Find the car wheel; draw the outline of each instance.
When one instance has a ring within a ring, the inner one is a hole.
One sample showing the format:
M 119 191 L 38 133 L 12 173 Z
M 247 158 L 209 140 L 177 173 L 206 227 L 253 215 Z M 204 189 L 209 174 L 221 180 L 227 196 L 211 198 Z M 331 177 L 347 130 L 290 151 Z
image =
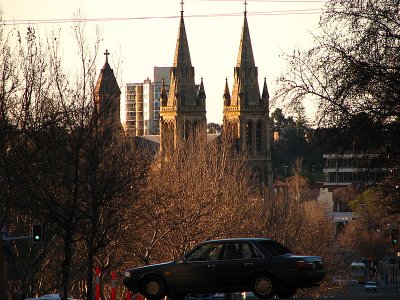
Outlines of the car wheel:
M 297 290 L 297 288 L 295 287 L 285 287 L 277 290 L 276 295 L 280 298 L 290 298 L 296 294 Z
M 146 299 L 151 300 L 159 300 L 165 297 L 166 293 L 166 290 L 165 285 L 163 281 L 160 277 L 154 276 L 150 276 L 145 278 L 141 286 L 142 293 L 145 297 Z
M 270 275 L 266 274 L 261 274 L 263 275 L 259 275 L 253 280 L 252 285 L 252 290 L 256 297 L 260 298 L 261 299 L 265 299 L 272 298 L 275 294 L 276 286 L 274 278 Z

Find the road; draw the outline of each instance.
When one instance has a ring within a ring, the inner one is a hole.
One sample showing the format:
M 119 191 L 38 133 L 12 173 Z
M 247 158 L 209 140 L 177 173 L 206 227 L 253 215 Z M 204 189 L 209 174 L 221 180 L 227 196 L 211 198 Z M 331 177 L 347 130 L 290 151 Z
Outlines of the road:
M 319 298 L 296 298 L 299 300 L 314 300 L 318 299 L 341 300 L 400 300 L 400 286 L 397 290 L 397 295 L 394 287 L 386 287 L 382 288 L 378 287 L 378 292 L 366 292 L 363 284 L 358 285 L 349 285 L 348 289 L 344 290 L 339 294 L 335 296 L 323 296 Z

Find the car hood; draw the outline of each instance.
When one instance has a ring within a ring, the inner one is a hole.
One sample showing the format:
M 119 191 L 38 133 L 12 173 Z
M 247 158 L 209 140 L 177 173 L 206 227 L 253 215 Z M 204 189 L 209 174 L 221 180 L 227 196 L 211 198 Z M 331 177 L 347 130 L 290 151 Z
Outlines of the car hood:
M 148 265 L 131 269 L 127 271 L 134 272 L 144 272 L 149 271 L 153 269 L 162 270 L 165 268 L 168 268 L 176 264 L 176 261 L 171 261 L 167 262 Z
M 305 261 L 320 261 L 323 259 L 319 256 L 305 256 L 295 255 L 291 255 L 292 258 L 297 259 L 301 259 Z

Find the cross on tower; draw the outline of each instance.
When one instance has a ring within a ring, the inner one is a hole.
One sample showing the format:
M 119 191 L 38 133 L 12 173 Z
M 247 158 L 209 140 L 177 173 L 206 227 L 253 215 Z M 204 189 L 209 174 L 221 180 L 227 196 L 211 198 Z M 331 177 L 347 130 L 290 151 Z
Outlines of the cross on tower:
M 109 54 L 108 49 L 106 49 L 104 54 L 106 57 L 106 62 L 108 62 L 108 55 L 110 55 L 110 52 Z
M 183 17 L 183 11 L 184 13 L 183 8 L 184 3 L 183 0 L 180 2 L 181 6 L 181 14 Z
M 245 13 L 246 15 L 247 11 L 247 3 L 248 5 L 247 0 L 245 0 L 244 4 L 245 8 L 244 14 Z

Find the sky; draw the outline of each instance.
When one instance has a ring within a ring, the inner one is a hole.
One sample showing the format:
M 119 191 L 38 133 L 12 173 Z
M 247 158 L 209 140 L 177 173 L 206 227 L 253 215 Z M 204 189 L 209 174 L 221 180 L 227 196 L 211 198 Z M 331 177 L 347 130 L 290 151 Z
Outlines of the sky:
M 0 6 L 3 11 L 3 19 L 10 30 L 14 25 L 24 33 L 27 26 L 32 25 L 43 35 L 54 30 L 61 29 L 62 47 L 64 60 L 69 67 L 79 67 L 77 53 L 72 36 L 72 17 L 79 11 L 82 18 L 86 19 L 85 30 L 88 40 L 94 41 L 96 30 L 100 32 L 102 38 L 98 63 L 99 71 L 106 60 L 102 54 L 106 49 L 110 52 L 109 61 L 112 69 L 121 66 L 118 75 L 123 100 L 125 83 L 142 82 L 147 78 L 152 79 L 154 66 L 167 67 L 172 65 L 179 25 L 179 20 L 182 0 L 0 0 Z M 233 84 L 233 71 L 236 64 L 243 21 L 243 13 L 245 9 L 244 0 L 184 0 L 183 6 L 186 30 L 192 63 L 195 69 L 195 82 L 199 84 L 202 76 L 206 94 L 207 122 L 222 123 L 223 95 L 226 77 L 231 91 Z M 286 63 L 282 54 L 291 53 L 296 49 L 306 49 L 311 46 L 311 34 L 317 30 L 319 18 L 326 0 L 247 0 L 247 16 L 255 61 L 258 68 L 260 90 L 266 77 L 271 98 L 276 90 L 276 79 L 285 71 Z M 312 120 L 313 107 L 306 105 L 308 116 Z

